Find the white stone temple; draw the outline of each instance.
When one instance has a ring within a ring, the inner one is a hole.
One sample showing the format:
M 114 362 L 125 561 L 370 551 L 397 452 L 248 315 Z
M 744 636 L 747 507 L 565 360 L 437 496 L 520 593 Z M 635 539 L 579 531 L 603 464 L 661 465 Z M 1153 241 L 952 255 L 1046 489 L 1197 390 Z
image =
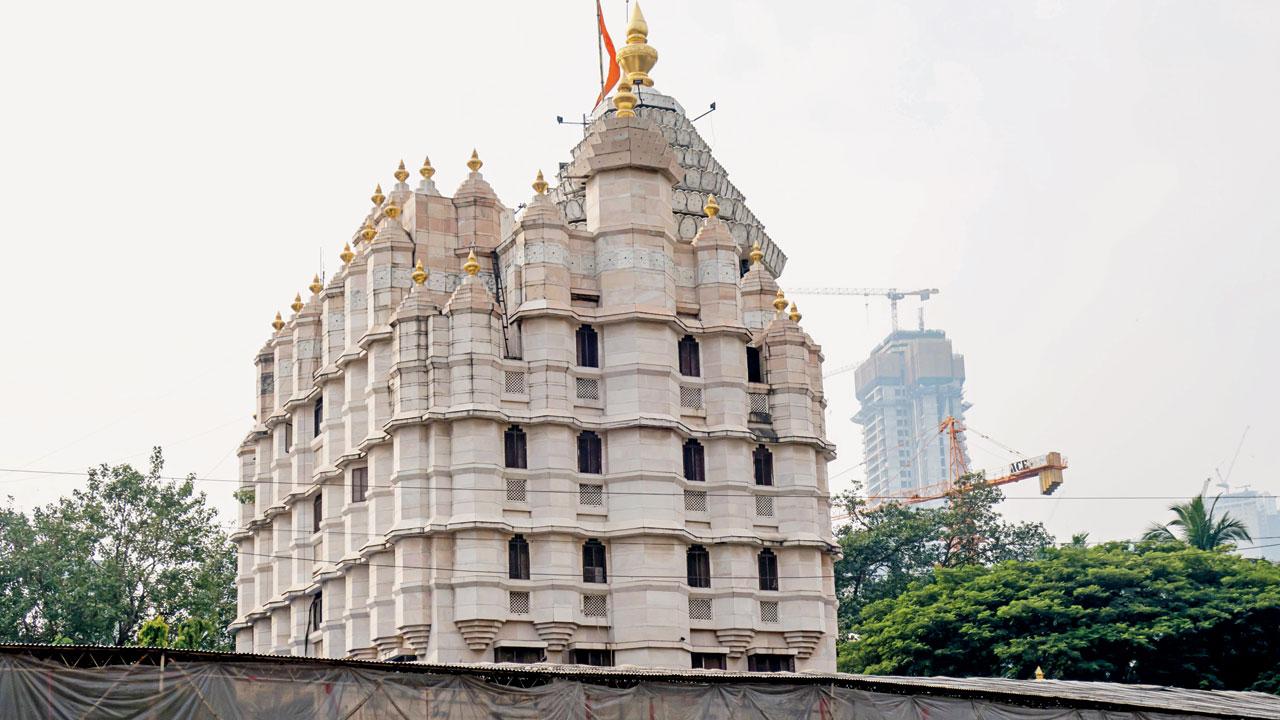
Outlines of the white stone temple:
M 821 352 L 775 283 L 786 259 L 753 216 L 677 102 L 650 89 L 654 52 L 636 5 L 619 56 L 624 82 L 596 114 L 552 189 L 539 173 L 531 200 L 514 212 L 498 199 L 473 152 L 467 178 L 451 197 L 438 192 L 429 162 L 412 188 L 402 163 L 390 192 L 376 191 L 369 214 L 342 253 L 344 266 L 324 284 L 317 278 L 258 353 L 257 423 L 240 446 L 238 616 L 233 626 L 239 651 L 426 662 L 536 662 L 768 670 L 835 670 L 836 615 L 827 467 L 835 452 L 825 435 Z

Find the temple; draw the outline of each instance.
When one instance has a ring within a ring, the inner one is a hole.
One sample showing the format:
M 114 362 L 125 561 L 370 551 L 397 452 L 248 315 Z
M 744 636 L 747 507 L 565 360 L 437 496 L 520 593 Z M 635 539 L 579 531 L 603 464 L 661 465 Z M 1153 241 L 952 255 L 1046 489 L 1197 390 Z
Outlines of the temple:
M 402 162 L 388 191 L 377 188 L 368 214 L 342 251 L 343 268 L 297 297 L 257 355 L 256 423 L 239 448 L 240 478 L 237 650 L 248 652 L 424 662 L 535 662 L 745 670 L 835 670 L 836 613 L 827 465 L 835 453 L 825 434 L 821 351 L 776 283 L 786 261 L 676 101 L 651 89 L 656 53 L 637 2 L 618 56 L 623 78 L 550 184 L 538 171 L 528 203 L 513 211 L 497 197 L 473 151 L 465 180 L 450 197 L 439 192 L 429 160 L 414 187 Z

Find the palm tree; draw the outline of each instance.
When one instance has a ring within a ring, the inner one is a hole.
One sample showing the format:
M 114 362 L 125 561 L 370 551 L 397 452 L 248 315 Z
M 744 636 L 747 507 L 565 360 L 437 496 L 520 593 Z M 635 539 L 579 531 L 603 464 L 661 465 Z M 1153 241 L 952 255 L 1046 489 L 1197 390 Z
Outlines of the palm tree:
M 1220 494 L 1207 509 L 1202 495 L 1197 495 L 1188 502 L 1175 504 L 1169 508 L 1177 517 L 1166 524 L 1154 524 L 1144 533 L 1143 540 L 1181 540 L 1194 547 L 1204 550 L 1216 549 L 1233 541 L 1252 541 L 1244 522 L 1225 513 L 1215 517 L 1215 510 Z

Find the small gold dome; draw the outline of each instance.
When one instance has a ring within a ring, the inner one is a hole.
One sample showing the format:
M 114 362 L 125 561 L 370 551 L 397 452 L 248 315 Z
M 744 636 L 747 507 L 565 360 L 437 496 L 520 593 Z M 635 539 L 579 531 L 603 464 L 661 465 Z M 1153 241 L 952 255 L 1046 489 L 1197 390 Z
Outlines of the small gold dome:
M 473 248 L 470 252 L 463 266 L 463 270 L 470 276 L 475 276 L 480 269 L 480 264 L 479 264 Z
M 541 195 L 545 194 L 549 186 L 544 177 L 543 172 L 539 169 L 535 180 L 532 185 L 532 187 L 537 194 Z
M 419 171 L 424 180 L 430 180 L 434 174 L 435 171 L 430 162 L 429 157 L 425 157 L 423 164 Z
M 275 331 L 278 332 L 284 327 L 285 323 L 283 320 L 280 312 L 277 312 L 273 321 L 272 326 Z
M 474 173 L 479 171 L 483 164 L 478 155 L 477 151 L 473 148 L 473 152 L 467 163 L 467 167 Z
M 428 277 L 428 274 L 425 270 L 421 259 L 418 259 L 415 265 L 411 278 L 416 285 L 423 285 Z
M 761 244 L 757 241 L 755 241 L 749 254 L 750 263 L 754 264 L 762 261 L 764 255 L 761 249 Z
M 304 305 L 302 301 L 299 293 L 295 295 L 295 299 L 291 305 L 292 309 L 295 314 L 299 312 L 303 309 Z
M 719 215 L 720 208 L 714 195 L 715 194 L 708 194 L 704 207 L 704 211 L 708 218 L 713 218 Z
M 344 264 L 349 264 L 355 255 L 351 250 L 349 243 L 344 243 L 343 251 L 339 254 Z
M 388 218 L 395 219 L 400 215 L 401 209 L 396 203 L 394 199 L 390 199 L 384 208 L 384 212 Z
M 779 289 L 776 294 L 775 300 L 773 302 L 774 307 L 777 312 L 781 312 L 786 308 L 787 304 L 783 291 Z
M 383 193 L 379 183 L 375 189 L 374 193 L 370 199 L 375 206 L 381 206 L 381 205 L 385 199 L 385 195 Z
M 313 278 L 313 282 L 309 285 L 309 290 L 314 294 L 318 294 L 324 287 L 317 273 Z
M 361 238 L 367 242 L 372 241 L 376 234 L 376 230 L 370 221 L 367 220 L 361 230 L 360 233 Z
M 399 163 L 398 169 L 394 172 L 394 176 L 398 182 L 402 183 L 406 181 L 409 176 L 409 173 L 406 169 L 404 161 L 402 159 Z
M 1036 681 L 1042 681 L 1045 679 L 1045 675 L 1041 667 L 1037 666 L 1034 673 Z
M 792 301 L 789 313 L 789 317 L 791 321 L 798 322 L 801 320 L 802 316 L 798 310 L 797 305 Z

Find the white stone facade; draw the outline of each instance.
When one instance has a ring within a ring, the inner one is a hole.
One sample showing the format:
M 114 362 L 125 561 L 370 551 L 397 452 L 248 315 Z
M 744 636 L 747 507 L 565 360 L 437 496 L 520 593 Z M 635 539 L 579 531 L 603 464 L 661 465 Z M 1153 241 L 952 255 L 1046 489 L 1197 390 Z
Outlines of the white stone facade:
M 684 162 L 724 175 L 709 155 L 694 157 L 666 131 L 689 122 L 671 101 L 668 108 L 633 118 L 597 116 L 551 194 L 537 194 L 518 215 L 503 205 L 477 170 L 448 198 L 426 177 L 416 191 L 401 180 L 368 218 L 377 233 L 353 239 L 354 256 L 270 338 L 259 354 L 258 424 L 240 447 L 242 490 L 237 648 L 243 651 L 434 662 L 547 661 L 678 667 L 763 668 L 782 659 L 797 670 L 834 670 L 836 619 L 827 466 L 835 451 L 825 438 L 820 349 L 792 317 L 774 311 L 777 288 L 771 269 L 786 260 L 775 246 L 743 276 L 739 265 L 751 249 L 746 224 L 698 214 L 695 237 L 681 237 L 680 224 L 692 214 Z M 595 332 L 596 367 L 581 365 L 577 337 L 584 324 Z M 696 343 L 697 373 L 681 373 L 679 342 Z M 709 582 L 696 582 L 690 548 L 709 557 Z M 512 462 L 506 433 L 523 432 L 522 457 Z M 748 347 L 761 358 L 759 381 L 748 382 Z M 527 547 L 527 574 L 511 542 L 518 535 Z M 480 267 L 473 276 L 459 269 L 472 249 Z M 583 566 L 593 552 L 603 552 L 604 572 Z M 689 471 L 685 452 L 699 453 L 704 465 Z M 428 276 L 420 286 L 412 277 L 418 260 Z M 582 216 L 570 222 L 564 207 L 573 201 Z M 735 188 L 730 202 L 749 217 Z M 760 575 L 776 562 L 776 579 Z

